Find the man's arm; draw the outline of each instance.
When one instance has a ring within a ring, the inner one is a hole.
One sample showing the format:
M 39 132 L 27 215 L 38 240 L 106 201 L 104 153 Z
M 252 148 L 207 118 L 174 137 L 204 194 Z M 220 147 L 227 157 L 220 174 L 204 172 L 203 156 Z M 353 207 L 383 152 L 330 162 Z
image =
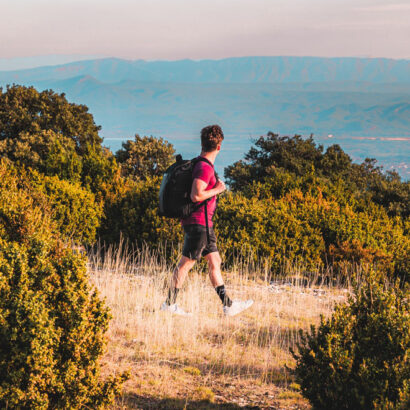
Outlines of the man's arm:
M 211 190 L 206 190 L 208 184 L 199 178 L 195 178 L 192 185 L 191 195 L 190 195 L 192 202 L 201 202 L 205 200 L 221 193 L 226 189 L 224 182 L 220 180 L 218 180 L 214 188 L 210 189 Z

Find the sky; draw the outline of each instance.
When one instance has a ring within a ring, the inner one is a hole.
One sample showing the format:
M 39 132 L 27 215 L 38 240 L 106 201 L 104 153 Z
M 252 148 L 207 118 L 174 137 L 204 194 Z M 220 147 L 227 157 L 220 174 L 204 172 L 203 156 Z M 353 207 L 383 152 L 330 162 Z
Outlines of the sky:
M 52 56 L 53 61 L 81 59 L 91 57 L 116 57 L 128 59 L 162 60 L 193 59 L 216 59 L 239 56 L 317 56 L 332 57 L 337 56 L 410 58 L 410 0 L 109 0 L 0 0 L 0 70 L 6 66 L 46 60 Z

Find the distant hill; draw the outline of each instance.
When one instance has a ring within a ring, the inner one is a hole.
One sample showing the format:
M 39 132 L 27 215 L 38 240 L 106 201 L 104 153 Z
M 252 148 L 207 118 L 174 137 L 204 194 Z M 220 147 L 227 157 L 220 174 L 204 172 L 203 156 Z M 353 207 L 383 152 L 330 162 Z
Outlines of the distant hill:
M 122 140 L 138 133 L 165 137 L 175 144 L 177 149 L 186 155 L 193 155 L 197 149 L 197 136 L 200 128 L 210 123 L 219 123 L 225 131 L 227 151 L 224 157 L 224 166 L 240 158 L 250 145 L 250 139 L 271 131 L 287 134 L 300 133 L 305 136 L 313 133 L 318 141 L 323 144 L 338 143 L 356 160 L 375 156 L 387 168 L 398 168 L 404 176 L 410 173 L 410 61 L 385 59 L 293 57 L 244 57 L 219 60 L 146 61 L 136 60 L 106 59 L 83 61 L 61 65 L 14 71 L 0 71 L 0 85 L 15 83 L 34 86 L 40 90 L 50 88 L 58 92 L 64 92 L 70 101 L 86 104 L 101 127 L 106 143 L 114 150 L 119 148 Z M 397 137 L 401 139 L 387 141 L 380 138 Z M 376 139 L 363 140 L 356 137 L 371 137 Z M 335 137 L 327 139 L 329 133 Z
M 242 57 L 217 60 L 146 61 L 142 60 L 131 61 L 113 58 L 82 61 L 61 65 L 37 68 L 8 72 L 0 72 L 0 82 L 13 80 L 18 81 L 35 81 L 64 79 L 76 76 L 90 75 L 100 81 L 114 83 L 127 80 L 142 82 L 227 83 L 265 83 L 318 82 L 346 81 L 355 82 L 391 83 L 404 82 L 409 83 L 410 61 L 378 58 L 331 58 L 309 57 Z
M 92 59 L 101 58 L 100 56 L 96 55 L 91 55 L 71 54 L 73 55 L 65 54 L 50 54 L 48 55 L 33 56 L 23 57 L 17 57 L 5 58 L 0 56 L 0 70 L 16 70 L 47 66 L 50 65 L 66 64 L 72 62 L 76 62 L 82 60 L 88 60 Z

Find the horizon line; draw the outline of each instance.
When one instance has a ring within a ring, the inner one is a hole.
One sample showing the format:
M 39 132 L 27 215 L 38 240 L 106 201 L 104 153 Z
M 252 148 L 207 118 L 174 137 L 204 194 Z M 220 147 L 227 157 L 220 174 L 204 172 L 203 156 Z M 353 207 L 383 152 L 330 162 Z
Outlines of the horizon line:
M 285 58 L 300 59 L 304 58 L 321 59 L 325 59 L 329 60 L 336 59 L 374 60 L 405 61 L 410 61 L 410 57 L 406 58 L 377 57 L 355 56 L 324 56 L 306 55 L 302 56 L 288 55 L 246 55 L 242 56 L 235 56 L 220 58 L 205 58 L 201 59 L 183 58 L 174 60 L 166 59 L 148 59 L 138 58 L 134 59 L 112 56 L 105 56 L 75 60 L 63 63 L 54 64 L 36 65 L 29 67 L 13 69 L 0 70 L 0 72 L 24 71 L 41 68 L 64 66 L 68 65 L 94 61 L 113 60 L 127 61 L 132 63 L 137 62 L 155 63 L 158 62 L 179 62 L 188 61 L 196 63 L 208 61 L 213 61 L 236 60 L 250 58 L 259 58 L 263 59 L 276 58 Z M 50 54 L 48 55 L 29 56 L 6 58 L 0 58 L 0 60 L 10 60 L 51 57 L 58 56 L 65 57 L 64 53 L 60 55 Z

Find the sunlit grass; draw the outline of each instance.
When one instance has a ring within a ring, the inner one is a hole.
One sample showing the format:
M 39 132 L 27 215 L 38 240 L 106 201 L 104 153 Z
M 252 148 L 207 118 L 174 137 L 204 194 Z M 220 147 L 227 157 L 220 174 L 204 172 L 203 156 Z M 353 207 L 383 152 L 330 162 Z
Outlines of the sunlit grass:
M 159 308 L 164 299 L 173 268 L 160 255 L 146 249 L 132 253 L 101 249 L 89 255 L 89 276 L 111 309 L 112 318 L 110 326 L 108 351 L 105 357 L 106 365 L 113 369 L 130 368 L 134 376 L 125 388 L 139 395 L 152 394 L 163 396 L 181 395 L 171 386 L 181 380 L 191 388 L 186 397 L 194 397 L 198 390 L 207 380 L 229 378 L 242 382 L 262 385 L 273 384 L 287 391 L 294 381 L 286 366 L 292 367 L 294 362 L 288 348 L 295 348 L 299 338 L 298 329 L 307 329 L 313 323 L 317 323 L 321 314 L 330 315 L 335 302 L 344 301 L 347 291 L 341 288 L 321 286 L 319 290 L 315 285 L 302 286 L 297 274 L 292 283 L 272 285 L 265 273 L 241 266 L 240 271 L 225 271 L 224 276 L 228 292 L 233 299 L 254 299 L 254 305 L 241 315 L 231 318 L 224 317 L 220 301 L 204 271 L 193 269 L 178 297 L 178 302 L 184 309 L 193 313 L 192 317 L 179 317 L 161 312 Z M 282 394 L 278 399 L 300 397 L 290 392 Z M 154 378 L 146 380 L 148 368 Z

